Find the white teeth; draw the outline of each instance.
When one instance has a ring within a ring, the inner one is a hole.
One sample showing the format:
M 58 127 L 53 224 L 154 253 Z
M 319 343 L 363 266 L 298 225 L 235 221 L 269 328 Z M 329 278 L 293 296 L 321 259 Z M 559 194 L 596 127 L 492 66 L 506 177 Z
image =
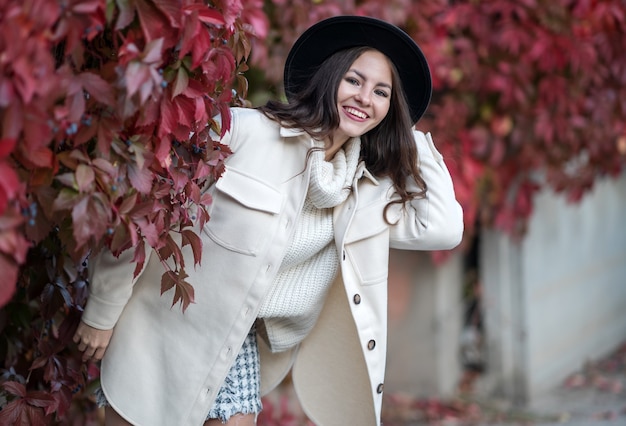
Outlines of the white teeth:
M 347 112 L 358 117 L 362 119 L 366 119 L 367 117 L 368 116 L 364 113 L 353 108 L 348 107 L 346 108 L 345 108 Z

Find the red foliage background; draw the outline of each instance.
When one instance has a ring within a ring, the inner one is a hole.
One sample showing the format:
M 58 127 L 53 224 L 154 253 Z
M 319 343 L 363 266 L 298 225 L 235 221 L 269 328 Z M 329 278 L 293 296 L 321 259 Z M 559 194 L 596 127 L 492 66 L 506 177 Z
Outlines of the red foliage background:
M 96 365 L 82 366 L 71 340 L 88 292 L 86 255 L 105 247 L 117 253 L 132 248 L 139 266 L 146 243 L 156 249 L 165 265 L 161 291 L 184 309 L 193 301 L 193 287 L 186 282 L 180 247 L 188 244 L 199 254 L 199 240 L 189 228 L 192 223 L 208 220 L 205 208 L 211 200 L 201 195 L 200 188 L 220 176 L 222 160 L 230 153 L 210 136 L 223 131 L 211 118 L 230 105 L 249 105 L 249 99 L 279 94 L 284 59 L 295 38 L 315 21 L 338 14 L 361 14 L 379 17 L 403 27 L 420 45 L 431 63 L 435 90 L 432 105 L 418 127 L 432 132 L 454 178 L 458 198 L 464 207 L 467 241 L 479 227 L 496 227 L 517 238 L 524 235 L 536 192 L 546 187 L 566 194 L 571 201 L 579 201 L 599 177 L 620 175 L 626 162 L 626 56 L 622 54 L 626 29 L 626 6 L 621 0 L 487 0 L 483 1 L 409 0 L 314 1 L 304 0 L 134 0 L 130 3 L 101 0 L 2 0 L 0 4 L 0 267 L 4 278 L 0 288 L 0 408 L 0 423 L 44 424 L 59 421 L 84 425 L 94 420 L 93 402 L 89 395 L 98 374 Z M 252 45 L 252 76 L 262 83 L 253 84 L 249 97 L 244 73 Z
M 524 235 L 533 207 L 533 196 L 539 189 L 548 188 L 565 193 L 570 201 L 579 201 L 599 177 L 620 175 L 626 163 L 626 57 L 622 52 L 626 34 L 626 5 L 621 0 L 524 0 L 520 1 L 378 0 L 320 2 L 274 0 L 269 11 L 271 26 L 267 59 L 263 54 L 258 62 L 267 72 L 268 79 L 277 83 L 281 78 L 284 59 L 295 38 L 311 24 L 326 17 L 339 14 L 362 14 L 381 18 L 402 27 L 417 41 L 429 60 L 434 81 L 434 96 L 427 114 L 418 125 L 420 129 L 432 132 L 452 174 L 458 197 L 464 208 L 467 241 L 473 236 L 477 226 L 495 227 L 516 238 Z
M 187 281 L 181 248 L 190 244 L 196 265 L 200 262 L 200 239 L 189 227 L 209 220 L 206 208 L 211 199 L 199 189 L 220 176 L 228 149 L 213 139 L 230 126 L 227 113 L 221 127 L 212 118 L 232 105 L 244 105 L 248 83 L 241 74 L 250 51 L 250 35 L 267 33 L 267 22 L 260 9 L 262 1 L 136 0 L 126 3 L 100 0 L 4 0 L 0 5 L 0 267 L 4 275 L 0 291 L 0 385 L 0 423 L 38 425 L 68 419 L 77 424 L 87 424 L 95 419 L 90 389 L 99 373 L 95 365 L 83 365 L 71 340 L 87 296 L 88 280 L 86 257 L 105 247 L 116 254 L 133 248 L 138 270 L 144 261 L 145 245 L 155 248 L 165 267 L 160 289 L 184 310 L 193 300 L 193 288 Z

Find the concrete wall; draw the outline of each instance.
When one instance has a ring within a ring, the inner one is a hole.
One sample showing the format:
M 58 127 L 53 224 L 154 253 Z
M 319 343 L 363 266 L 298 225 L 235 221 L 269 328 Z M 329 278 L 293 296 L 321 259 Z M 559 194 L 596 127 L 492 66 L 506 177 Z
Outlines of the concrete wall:
M 416 396 L 448 396 L 454 393 L 458 382 L 460 373 L 459 350 L 459 338 L 462 325 L 462 312 L 461 289 L 463 280 L 462 259 L 459 254 L 455 254 L 438 268 L 433 264 L 429 253 L 410 251 L 392 250 L 390 257 L 389 296 L 388 351 L 385 390 L 387 394 L 399 392 L 407 393 Z
M 595 189 L 578 204 L 569 204 L 559 195 L 547 191 L 536 197 L 536 209 L 531 220 L 527 236 L 518 245 L 502 234 L 492 231 L 484 232 L 481 239 L 480 266 L 484 291 L 483 308 L 485 316 L 489 377 L 493 392 L 529 404 L 547 390 L 559 385 L 565 377 L 581 367 L 585 361 L 605 355 L 626 339 L 626 175 L 618 180 L 600 180 Z

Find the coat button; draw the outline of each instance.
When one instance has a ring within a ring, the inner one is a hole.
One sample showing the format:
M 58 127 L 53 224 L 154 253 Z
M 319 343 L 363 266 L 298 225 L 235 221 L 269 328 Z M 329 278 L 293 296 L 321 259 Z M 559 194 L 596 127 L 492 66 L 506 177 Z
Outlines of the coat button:
M 377 390 L 376 390 L 378 394 L 379 394 L 383 393 L 384 387 L 383 383 L 381 383 L 377 386 Z
M 355 294 L 353 298 L 353 303 L 357 305 L 361 303 L 361 296 L 359 294 Z
M 210 394 L 211 391 L 210 388 L 206 388 L 202 390 L 200 394 L 200 398 L 204 400 L 208 398 Z
M 375 348 L 376 344 L 375 340 L 371 340 L 369 341 L 367 346 L 369 350 L 373 350 Z

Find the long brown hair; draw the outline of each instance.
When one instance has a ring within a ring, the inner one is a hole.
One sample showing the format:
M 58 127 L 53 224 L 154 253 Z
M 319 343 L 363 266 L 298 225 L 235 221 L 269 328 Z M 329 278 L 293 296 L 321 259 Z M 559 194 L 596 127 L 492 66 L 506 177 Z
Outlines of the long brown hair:
M 413 125 L 410 116 L 409 109 L 399 75 L 394 64 L 389 60 L 392 73 L 392 88 L 389 111 L 378 126 L 361 136 L 361 157 L 372 174 L 379 177 L 389 176 L 401 199 L 391 203 L 403 203 L 412 199 L 425 197 L 427 186 L 420 173 L 418 166 L 418 152 L 412 131 Z M 355 60 L 365 52 L 375 49 L 365 46 L 351 48 L 337 52 L 324 61 L 317 69 L 313 70 L 308 84 L 304 90 L 292 96 L 287 104 L 273 100 L 259 108 L 268 117 L 277 121 L 284 127 L 302 129 L 315 138 L 321 140 L 331 138 L 334 131 L 339 127 L 340 119 L 337 107 L 337 96 L 339 84 Z M 407 190 L 407 178 L 414 179 L 419 189 L 416 193 Z

